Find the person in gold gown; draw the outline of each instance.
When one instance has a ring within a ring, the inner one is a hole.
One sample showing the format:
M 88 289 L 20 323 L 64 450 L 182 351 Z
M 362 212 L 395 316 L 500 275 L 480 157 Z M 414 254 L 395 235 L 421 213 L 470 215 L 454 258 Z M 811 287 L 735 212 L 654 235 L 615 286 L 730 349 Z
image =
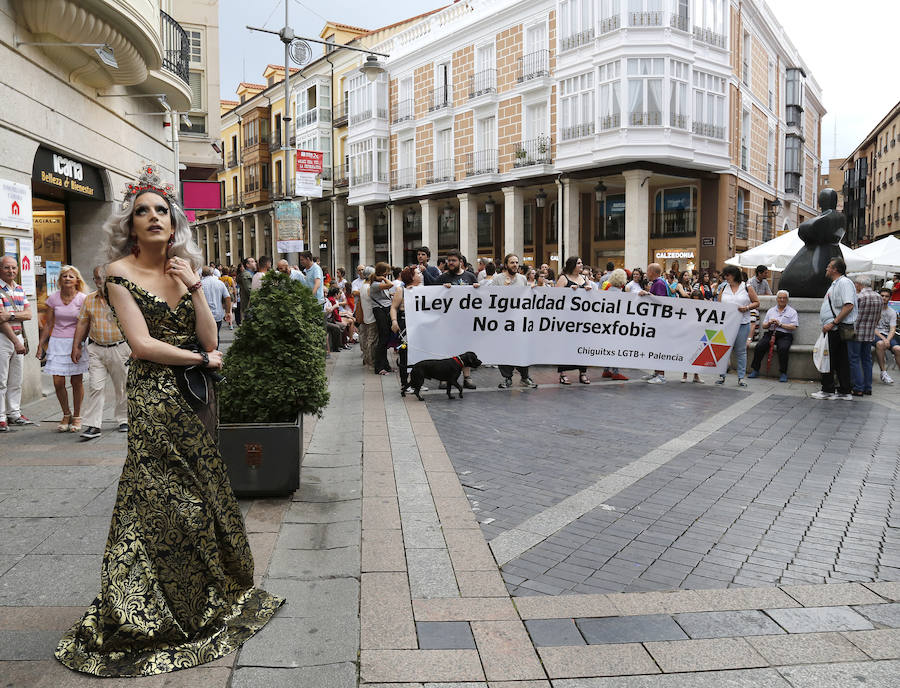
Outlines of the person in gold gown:
M 127 383 L 128 415 L 128 451 L 118 490 L 102 564 L 100 594 L 87 609 L 82 619 L 64 634 L 54 655 L 68 668 L 99 676 L 147 676 L 200 665 L 231 653 L 266 624 L 285 601 L 253 586 L 254 567 L 243 520 L 217 446 L 214 390 L 186 386 L 186 369 L 205 383 L 207 372 L 222 367 L 222 353 L 216 350 L 216 325 L 199 284 L 200 251 L 192 239 L 188 222 L 169 187 L 163 187 L 153 166 L 146 166 L 137 182 L 129 185 L 124 202 L 106 224 L 108 238 L 107 297 L 132 350 Z

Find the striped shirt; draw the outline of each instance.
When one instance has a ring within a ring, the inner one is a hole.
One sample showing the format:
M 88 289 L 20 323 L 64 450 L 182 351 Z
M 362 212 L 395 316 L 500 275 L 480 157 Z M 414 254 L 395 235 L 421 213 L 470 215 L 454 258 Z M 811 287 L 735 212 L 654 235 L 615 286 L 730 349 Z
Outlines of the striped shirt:
M 21 312 L 25 310 L 27 304 L 25 292 L 21 285 L 17 285 L 14 281 L 11 289 L 6 283 L 0 282 L 0 301 L 5 310 L 15 312 Z M 13 320 L 10 324 L 14 333 L 19 334 L 22 332 L 22 322 Z
M 117 319 L 106 302 L 101 296 L 98 290 L 87 295 L 82 305 L 78 318 L 78 323 L 81 324 L 89 319 L 89 336 L 92 341 L 104 345 L 111 345 L 123 341 L 124 337 L 120 329 Z

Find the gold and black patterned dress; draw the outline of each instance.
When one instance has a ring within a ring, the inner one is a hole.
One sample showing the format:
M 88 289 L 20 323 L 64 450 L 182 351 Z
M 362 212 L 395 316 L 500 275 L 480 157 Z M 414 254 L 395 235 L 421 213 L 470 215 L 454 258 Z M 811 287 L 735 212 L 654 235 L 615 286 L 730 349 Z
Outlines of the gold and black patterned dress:
M 151 675 L 204 664 L 231 653 L 266 624 L 285 600 L 253 587 L 253 562 L 242 517 L 214 438 L 179 391 L 171 367 L 136 359 L 129 366 L 127 387 L 129 428 L 127 457 L 120 480 L 101 570 L 101 590 L 82 618 L 60 640 L 55 655 L 70 669 L 100 676 L 134 676 Z M 151 336 L 176 346 L 184 346 L 195 338 L 195 310 L 189 293 L 172 310 L 166 302 L 125 279 L 111 276 L 106 280 L 127 287 L 143 313 Z

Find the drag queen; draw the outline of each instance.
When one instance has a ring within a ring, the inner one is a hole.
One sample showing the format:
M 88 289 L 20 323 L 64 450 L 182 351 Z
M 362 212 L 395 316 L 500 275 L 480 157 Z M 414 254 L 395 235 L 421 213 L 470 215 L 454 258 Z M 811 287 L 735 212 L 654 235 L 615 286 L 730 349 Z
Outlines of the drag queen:
M 194 366 L 193 375 L 222 367 L 222 353 L 216 350 L 216 326 L 196 274 L 201 261 L 184 213 L 176 202 L 171 187 L 163 187 L 153 166 L 146 166 L 138 180 L 128 186 L 123 204 L 106 223 L 108 242 L 106 287 L 109 301 L 134 354 L 128 371 L 128 448 L 102 564 L 100 593 L 79 621 L 60 639 L 55 656 L 70 669 L 100 676 L 148 676 L 208 663 L 232 652 L 267 623 L 284 601 L 253 586 L 253 561 L 242 518 L 217 447 L 213 391 L 184 386 L 185 369 Z

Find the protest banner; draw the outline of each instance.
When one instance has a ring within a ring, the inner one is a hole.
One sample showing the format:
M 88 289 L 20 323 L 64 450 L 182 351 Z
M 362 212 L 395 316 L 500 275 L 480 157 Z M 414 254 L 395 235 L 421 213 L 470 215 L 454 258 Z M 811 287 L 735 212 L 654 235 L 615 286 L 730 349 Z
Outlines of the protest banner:
M 406 312 L 409 365 L 424 359 L 446 358 L 471 350 L 486 364 L 602 366 L 655 369 L 688 372 L 726 372 L 729 356 L 742 316 L 734 305 L 697 300 L 647 296 L 617 291 L 577 290 L 555 288 L 457 287 L 416 287 L 403 294 Z
M 279 253 L 299 252 L 304 250 L 301 203 L 291 201 L 279 201 L 274 203 L 274 220 L 276 240 L 276 248 Z
M 295 195 L 320 198 L 323 196 L 322 180 L 324 153 L 319 151 L 297 150 L 296 155 L 295 186 Z

